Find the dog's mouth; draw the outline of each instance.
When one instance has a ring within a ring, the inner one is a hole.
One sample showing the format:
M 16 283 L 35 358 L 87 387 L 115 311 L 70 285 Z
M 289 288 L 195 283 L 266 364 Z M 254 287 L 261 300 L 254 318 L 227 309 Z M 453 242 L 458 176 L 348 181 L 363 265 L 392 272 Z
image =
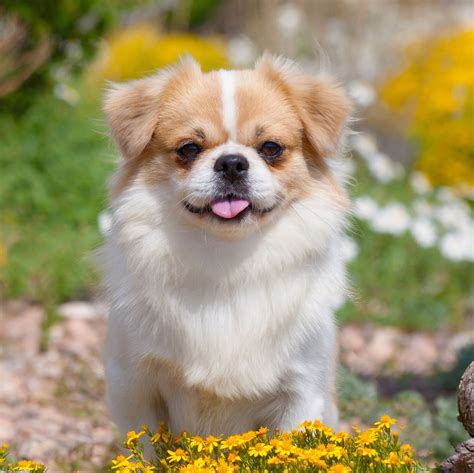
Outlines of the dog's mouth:
M 242 220 L 247 215 L 251 213 L 256 214 L 265 214 L 271 212 L 276 206 L 276 205 L 266 208 L 258 208 L 253 205 L 251 201 L 244 197 L 231 194 L 224 197 L 213 199 L 208 205 L 201 207 L 197 207 L 191 204 L 187 201 L 184 201 L 185 208 L 191 213 L 201 215 L 208 215 L 223 221 L 231 221 Z

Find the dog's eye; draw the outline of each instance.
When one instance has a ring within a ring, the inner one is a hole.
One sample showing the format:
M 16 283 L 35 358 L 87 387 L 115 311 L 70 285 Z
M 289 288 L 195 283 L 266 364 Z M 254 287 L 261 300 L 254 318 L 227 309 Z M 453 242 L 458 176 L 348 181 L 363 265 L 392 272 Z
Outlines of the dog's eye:
M 200 146 L 194 143 L 188 143 L 178 148 L 177 153 L 180 158 L 185 161 L 190 161 L 195 160 L 202 150 Z
M 259 154 L 266 160 L 273 160 L 277 158 L 281 155 L 283 151 L 283 147 L 277 143 L 272 141 L 265 141 L 261 146 L 259 150 Z

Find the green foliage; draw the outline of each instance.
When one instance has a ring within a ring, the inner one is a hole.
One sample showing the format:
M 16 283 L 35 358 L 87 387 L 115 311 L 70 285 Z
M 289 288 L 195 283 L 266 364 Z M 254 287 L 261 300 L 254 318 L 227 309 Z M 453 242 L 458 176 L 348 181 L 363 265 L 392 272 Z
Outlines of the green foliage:
M 457 354 L 456 364 L 448 371 L 443 371 L 437 375 L 437 381 L 440 386 L 445 389 L 448 389 L 453 391 L 457 390 L 460 380 L 464 372 L 469 365 L 474 359 L 474 344 L 470 344 L 465 346 L 461 348 Z
M 358 419 L 366 425 L 369 425 L 374 417 L 380 416 L 386 413 L 399 419 L 401 440 L 414 446 L 417 452 L 417 457 L 425 459 L 434 458 L 440 461 L 451 455 L 453 447 L 465 440 L 467 435 L 461 423 L 457 421 L 456 396 L 438 397 L 432 406 L 417 391 L 402 391 L 389 400 L 378 395 L 376 386 L 373 382 L 364 380 L 342 368 L 339 378 L 339 405 L 342 419 Z
M 366 222 L 355 219 L 350 231 L 359 248 L 359 255 L 350 263 L 349 268 L 354 296 L 339 312 L 340 321 L 373 322 L 395 326 L 410 330 L 435 330 L 447 326 L 454 328 L 462 326 L 466 314 L 472 309 L 471 279 L 465 275 L 473 274 L 470 262 L 452 262 L 444 258 L 437 248 L 423 248 L 418 245 L 411 235 L 406 234 L 398 236 L 377 233 L 370 229 Z M 364 167 L 359 164 L 351 191 L 354 196 L 371 196 L 382 204 L 391 201 L 400 202 L 410 207 L 415 197 L 406 179 L 396 180 L 387 184 L 377 184 Z
M 2 170 L 2 185 L 0 189 L 0 219 L 1 239 L 6 248 L 6 266 L 0 269 L 0 281 L 7 296 L 22 296 L 39 300 L 49 305 L 73 296 L 91 288 L 95 284 L 89 252 L 100 242 L 97 227 L 97 214 L 105 206 L 105 181 L 111 169 L 111 153 L 108 159 L 107 139 L 101 134 L 103 127 L 97 119 L 100 115 L 95 105 L 83 103 L 75 109 L 50 95 L 44 95 L 20 120 L 4 114 L 0 118 L 1 123 L 0 140 L 2 148 L 0 155 L 0 166 Z
M 205 23 L 208 19 L 212 17 L 222 0 L 182 0 L 177 3 L 176 8 L 170 11 L 166 16 L 165 22 L 167 26 L 184 30 L 195 29 Z
M 32 103 L 37 92 L 52 84 L 52 71 L 59 66 L 68 73 L 79 70 L 93 54 L 98 39 L 115 20 L 117 15 L 117 9 L 113 7 L 113 0 L 43 0 L 39 1 L 17 0 L 5 0 L 2 6 L 8 14 L 15 16 L 26 26 L 27 37 L 23 48 L 27 51 L 32 49 L 41 42 L 46 41 L 52 45 L 50 57 L 20 88 L 3 99 L 3 107 L 17 112 L 26 110 Z M 75 51 L 71 58 L 71 50 Z

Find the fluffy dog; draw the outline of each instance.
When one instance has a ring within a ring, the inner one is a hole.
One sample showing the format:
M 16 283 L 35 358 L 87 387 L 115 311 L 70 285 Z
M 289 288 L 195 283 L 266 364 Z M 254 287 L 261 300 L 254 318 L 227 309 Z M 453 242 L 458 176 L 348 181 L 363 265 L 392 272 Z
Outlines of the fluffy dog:
M 259 427 L 290 429 L 306 419 L 319 419 L 337 428 L 338 414 L 335 400 L 336 328 L 333 314 L 345 290 L 345 272 L 340 243 L 350 205 L 338 167 L 349 104 L 342 90 L 328 78 L 308 76 L 291 61 L 266 55 L 251 70 L 202 72 L 198 64 L 189 57 L 174 67 L 143 79 L 113 86 L 105 97 L 105 113 L 123 158 L 109 186 L 113 223 L 101 253 L 111 302 L 110 322 L 105 357 L 108 399 L 112 416 L 122 431 L 137 430 L 143 423 L 153 427 L 164 420 L 175 434 L 184 431 L 199 435 L 236 433 Z

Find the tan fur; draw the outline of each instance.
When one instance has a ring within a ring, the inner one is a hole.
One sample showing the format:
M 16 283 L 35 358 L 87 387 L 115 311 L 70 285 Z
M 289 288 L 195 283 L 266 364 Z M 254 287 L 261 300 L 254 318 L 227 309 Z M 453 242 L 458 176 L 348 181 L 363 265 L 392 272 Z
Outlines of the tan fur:
M 181 162 L 174 151 L 189 139 L 203 146 L 201 159 L 205 159 L 207 150 L 225 142 L 229 138 L 222 125 L 220 86 L 216 71 L 204 75 L 192 60 L 187 60 L 174 68 L 126 85 L 115 85 L 107 94 L 104 107 L 114 136 L 126 160 L 112 190 L 114 195 L 119 194 L 141 170 L 151 186 L 169 177 L 170 173 L 185 174 L 192 164 Z M 339 196 L 343 205 L 348 205 L 344 191 L 330 178 L 322 157 L 334 152 L 350 108 L 349 102 L 340 88 L 333 84 L 316 79 L 299 71 L 294 65 L 265 54 L 257 64 L 255 71 L 244 71 L 240 73 L 236 94 L 238 106 L 238 142 L 255 148 L 268 139 L 284 143 L 286 149 L 284 155 L 272 165 L 272 169 L 288 190 L 291 198 L 302 197 L 312 191 L 309 171 L 303 164 L 292 158 L 293 152 L 301 152 L 310 158 Z
M 351 108 L 350 103 L 343 91 L 336 83 L 308 75 L 299 70 L 292 62 L 265 54 L 256 65 L 256 70 L 259 71 L 280 87 L 294 104 L 302 122 L 307 139 L 319 156 L 326 156 L 335 152 L 343 128 Z

